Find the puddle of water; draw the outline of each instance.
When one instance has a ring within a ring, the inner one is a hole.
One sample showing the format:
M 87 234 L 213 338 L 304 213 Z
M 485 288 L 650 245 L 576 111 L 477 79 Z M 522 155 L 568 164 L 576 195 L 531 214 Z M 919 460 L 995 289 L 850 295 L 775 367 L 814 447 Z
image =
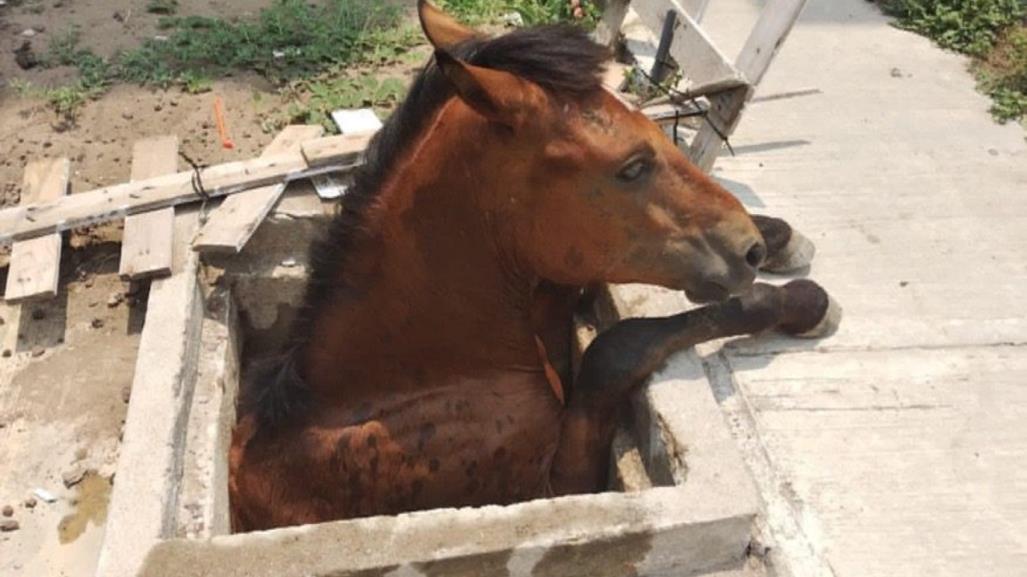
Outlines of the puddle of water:
M 76 502 L 74 510 L 60 521 L 58 528 L 59 541 L 62 545 L 70 543 L 79 538 L 86 530 L 90 523 L 97 527 L 103 527 L 106 520 L 111 484 L 108 479 L 93 472 L 88 472 L 77 486 Z

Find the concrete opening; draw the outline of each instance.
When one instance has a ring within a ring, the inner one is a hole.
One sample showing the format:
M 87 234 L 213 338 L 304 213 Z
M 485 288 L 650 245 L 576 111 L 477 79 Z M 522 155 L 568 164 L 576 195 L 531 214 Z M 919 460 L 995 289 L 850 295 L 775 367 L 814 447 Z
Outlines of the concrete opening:
M 240 380 L 249 364 L 278 350 L 302 299 L 307 267 L 307 247 L 329 219 L 316 196 L 288 194 L 239 255 L 210 258 L 203 271 L 208 288 L 198 375 L 190 412 L 174 539 L 159 542 L 148 554 L 141 575 L 334 575 L 482 575 L 689 575 L 743 564 L 757 505 L 754 489 L 694 354 L 675 357 L 666 370 L 632 400 L 613 446 L 610 492 L 529 501 L 505 506 L 431 510 L 232 535 L 228 523 L 227 455 Z M 623 309 L 615 296 L 606 295 L 591 323 L 615 320 Z M 585 322 L 579 329 L 579 340 L 586 345 L 597 329 Z

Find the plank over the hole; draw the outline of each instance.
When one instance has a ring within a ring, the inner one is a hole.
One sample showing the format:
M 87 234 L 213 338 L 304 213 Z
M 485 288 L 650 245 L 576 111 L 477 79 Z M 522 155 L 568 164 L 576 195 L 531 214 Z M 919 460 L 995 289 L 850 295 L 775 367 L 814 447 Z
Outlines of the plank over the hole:
M 193 243 L 193 249 L 208 252 L 238 253 L 250 238 L 284 192 L 286 186 L 284 182 L 250 190 L 230 196 L 215 210 L 209 214 L 207 220 Z M 282 130 L 265 149 L 262 156 L 267 156 L 299 150 L 302 142 L 322 136 L 323 128 L 317 125 L 291 125 Z
M 59 232 L 13 243 L 5 295 L 5 300 L 12 303 L 34 298 L 49 298 L 57 295 L 62 238 Z M 25 169 L 22 204 L 31 204 L 53 200 L 67 194 L 70 176 L 70 161 L 64 157 L 59 159 L 31 161 Z
M 122 278 L 132 280 L 170 274 L 172 268 L 174 233 L 174 207 L 168 207 L 156 210 L 127 216 L 125 222 L 119 273 Z M 131 181 L 137 181 L 177 172 L 178 140 L 176 136 L 165 136 L 136 141 L 133 146 Z
M 72 195 L 60 200 L 0 209 L 0 243 L 32 238 L 81 226 L 114 220 L 130 215 L 200 200 L 192 187 L 193 171 L 189 170 L 139 181 L 108 186 Z M 200 172 L 208 196 L 219 197 L 279 182 L 303 179 L 328 172 L 349 170 L 359 163 L 370 136 L 362 135 L 345 138 L 345 147 L 334 136 L 315 139 L 312 146 L 303 146 L 303 154 L 293 152 L 209 166 Z

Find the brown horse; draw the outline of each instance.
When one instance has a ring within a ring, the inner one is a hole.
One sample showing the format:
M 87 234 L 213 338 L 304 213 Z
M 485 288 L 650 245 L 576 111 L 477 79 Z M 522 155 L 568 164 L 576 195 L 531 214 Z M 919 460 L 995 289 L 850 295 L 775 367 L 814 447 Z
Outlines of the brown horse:
M 789 230 L 779 219 L 752 219 L 735 198 L 691 164 L 652 122 L 600 87 L 606 51 L 572 26 L 522 29 L 494 39 L 483 39 L 422 0 L 419 5 L 422 27 L 437 51 L 403 103 L 372 142 L 344 209 L 324 241 L 312 248 L 312 272 L 304 308 L 287 352 L 249 385 L 247 403 L 233 439 L 230 488 L 235 530 L 250 530 L 437 507 L 494 504 L 603 488 L 617 407 L 674 351 L 708 339 L 777 327 L 794 334 L 818 329 L 828 312 L 828 296 L 813 282 L 799 281 L 780 288 L 752 283 L 765 257 L 787 258 Z M 683 290 L 691 300 L 719 303 L 669 318 L 625 320 L 599 336 L 586 352 L 576 379 L 570 370 L 572 312 L 587 285 L 602 282 L 642 282 Z

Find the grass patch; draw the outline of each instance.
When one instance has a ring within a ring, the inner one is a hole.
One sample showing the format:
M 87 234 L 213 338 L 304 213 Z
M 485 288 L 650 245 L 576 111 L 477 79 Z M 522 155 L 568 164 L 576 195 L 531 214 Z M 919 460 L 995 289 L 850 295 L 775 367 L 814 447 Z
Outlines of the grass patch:
M 281 87 L 289 102 L 288 111 L 271 120 L 271 128 L 290 122 L 320 123 L 331 129 L 330 110 L 371 105 L 386 113 L 405 93 L 405 84 L 397 79 L 375 79 L 376 67 L 426 57 L 410 50 L 424 43 L 420 30 L 403 24 L 400 4 L 361 0 L 326 0 L 315 4 L 304 0 L 276 0 L 251 21 L 236 21 L 196 16 L 176 16 L 178 0 L 148 0 L 146 11 L 160 15 L 161 36 L 145 40 L 141 46 L 105 59 L 82 47 L 76 27 L 54 36 L 44 61 L 47 66 L 74 66 L 80 78 L 73 84 L 41 93 L 58 113 L 71 122 L 82 103 L 103 93 L 113 82 L 122 81 L 167 88 L 176 86 L 191 94 L 211 90 L 212 80 L 239 71 L 253 71 Z M 566 0 L 447 0 L 443 3 L 446 9 L 468 24 L 495 23 L 514 11 L 526 25 L 573 21 L 592 27 L 601 13 L 594 0 L 579 0 L 573 5 Z
M 470 24 L 494 23 L 499 21 L 505 16 L 512 13 L 518 13 L 525 25 L 550 24 L 560 22 L 579 22 L 586 27 L 593 28 L 600 18 L 602 11 L 595 0 L 580 0 L 575 6 L 568 0 L 439 0 L 440 6 L 461 21 Z
M 148 0 L 146 7 L 146 11 L 149 13 L 163 15 L 171 15 L 178 11 L 178 0 Z
M 1024 20 L 1027 10 L 1027 0 L 881 0 L 881 5 L 885 12 L 897 18 L 897 26 L 914 31 L 935 40 L 939 45 L 974 57 L 973 69 L 981 89 L 993 99 L 992 114 L 1000 122 L 1022 119 L 1027 111 L 1027 25 Z

